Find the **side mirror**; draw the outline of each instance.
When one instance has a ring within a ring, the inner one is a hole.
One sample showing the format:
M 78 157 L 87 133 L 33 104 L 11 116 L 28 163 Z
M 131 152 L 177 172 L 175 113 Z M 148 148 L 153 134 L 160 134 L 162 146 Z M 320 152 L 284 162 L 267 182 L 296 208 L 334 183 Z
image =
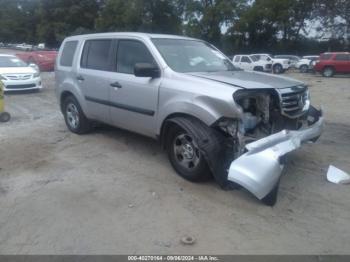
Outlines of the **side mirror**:
M 160 71 L 158 67 L 152 64 L 148 63 L 136 63 L 134 67 L 134 75 L 137 77 L 148 77 L 155 78 L 160 77 Z

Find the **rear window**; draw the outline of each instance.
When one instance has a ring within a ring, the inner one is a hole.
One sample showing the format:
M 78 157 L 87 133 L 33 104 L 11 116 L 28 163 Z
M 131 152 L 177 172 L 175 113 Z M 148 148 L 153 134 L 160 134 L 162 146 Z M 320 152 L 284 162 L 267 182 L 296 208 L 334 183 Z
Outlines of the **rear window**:
M 348 61 L 349 59 L 349 55 L 347 54 L 338 54 L 335 56 L 335 60 L 342 61 Z
M 320 56 L 320 60 L 329 60 L 332 56 L 332 54 L 323 54 Z
M 60 60 L 60 65 L 62 66 L 71 67 L 73 62 L 74 55 L 77 47 L 78 41 L 69 41 L 64 44 L 64 45 L 62 53 Z
M 110 39 L 99 39 L 97 40 L 90 40 L 86 41 L 83 51 L 83 53 L 81 61 L 81 67 L 84 68 L 97 70 L 108 71 L 111 69 L 109 60 L 110 54 L 110 52 L 112 44 L 112 40 Z

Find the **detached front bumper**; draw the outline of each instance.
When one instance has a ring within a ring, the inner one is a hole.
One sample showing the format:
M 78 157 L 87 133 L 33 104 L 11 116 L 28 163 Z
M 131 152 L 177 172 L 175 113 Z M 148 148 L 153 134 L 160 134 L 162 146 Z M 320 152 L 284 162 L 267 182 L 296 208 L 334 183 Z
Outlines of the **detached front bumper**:
M 324 121 L 321 110 L 316 110 L 315 108 L 311 107 L 309 111 L 309 126 L 296 131 L 288 130 L 284 130 L 280 132 L 246 145 L 247 152 L 232 162 L 229 169 L 228 180 L 240 185 L 249 191 L 259 199 L 262 200 L 272 193 L 276 188 L 283 170 L 284 166 L 281 162 L 281 157 L 298 148 L 304 143 L 310 141 L 315 142 L 322 133 Z

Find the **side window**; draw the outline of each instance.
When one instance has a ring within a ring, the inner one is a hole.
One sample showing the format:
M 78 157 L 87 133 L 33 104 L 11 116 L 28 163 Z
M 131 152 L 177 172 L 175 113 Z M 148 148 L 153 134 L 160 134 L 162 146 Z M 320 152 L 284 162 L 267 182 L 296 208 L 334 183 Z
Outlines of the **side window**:
M 250 59 L 246 56 L 242 56 L 241 62 L 247 63 L 251 63 Z
M 236 56 L 234 61 L 237 62 L 241 61 L 240 60 L 240 56 Z
M 64 44 L 64 45 L 60 60 L 60 65 L 62 66 L 71 67 L 73 63 L 73 60 L 75 52 L 77 47 L 78 41 L 69 41 Z
M 340 61 L 349 61 L 349 55 L 347 54 L 338 54 L 335 56 L 335 60 Z
M 329 60 L 332 56 L 332 54 L 323 54 L 320 56 L 320 60 Z
M 151 54 L 147 48 L 144 44 L 138 41 L 132 40 L 119 40 L 117 55 L 117 72 L 129 74 L 134 74 L 134 67 L 136 63 L 145 63 L 156 64 Z
M 97 40 L 90 40 L 86 41 L 84 47 L 82 56 L 81 61 L 81 67 L 84 68 L 98 70 L 109 71 L 110 69 L 109 57 L 112 44 L 112 40 L 110 39 L 99 39 Z

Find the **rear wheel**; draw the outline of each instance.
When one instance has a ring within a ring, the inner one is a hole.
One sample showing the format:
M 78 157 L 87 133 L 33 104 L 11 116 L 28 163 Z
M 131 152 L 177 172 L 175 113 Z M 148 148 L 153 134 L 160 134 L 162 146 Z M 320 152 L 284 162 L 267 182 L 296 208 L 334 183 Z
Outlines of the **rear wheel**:
M 323 69 L 322 75 L 325 77 L 332 77 L 334 74 L 334 69 L 331 67 L 327 67 Z
M 273 67 L 273 71 L 275 74 L 279 74 L 283 73 L 283 68 L 281 64 L 275 64 Z
M 168 154 L 169 159 L 173 167 L 179 175 L 188 180 L 194 182 L 204 181 L 211 177 L 211 173 L 205 159 L 198 146 L 197 138 L 192 134 L 190 134 L 180 127 L 174 124 L 174 127 L 170 129 L 170 132 L 167 136 L 166 146 Z M 194 128 L 200 128 L 198 125 Z
M 66 124 L 69 130 L 74 133 L 79 134 L 84 134 L 90 131 L 91 127 L 90 121 L 87 119 L 80 106 L 80 105 L 76 99 L 72 96 L 69 96 L 64 100 L 63 105 L 63 111 Z

